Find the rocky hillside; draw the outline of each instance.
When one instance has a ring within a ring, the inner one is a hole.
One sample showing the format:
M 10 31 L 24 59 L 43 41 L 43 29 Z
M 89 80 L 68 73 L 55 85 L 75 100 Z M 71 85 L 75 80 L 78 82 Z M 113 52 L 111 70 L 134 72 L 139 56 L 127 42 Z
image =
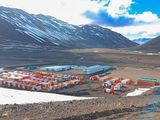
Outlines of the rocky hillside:
M 138 50 L 140 50 L 152 52 L 160 52 L 160 36 L 158 37 L 157 37 L 144 44 L 137 47 Z
M 30 14 L 19 9 L 8 8 L 4 7 L 0 7 L 0 47 L 3 47 L 7 49 L 16 47 L 16 48 L 20 47 L 25 48 L 33 48 L 31 49 L 38 48 L 50 47 L 59 48 L 92 48 L 96 47 L 101 48 L 124 48 L 136 46 L 137 44 L 129 40 L 125 37 L 118 33 L 112 31 L 106 28 L 103 28 L 99 26 L 93 25 L 88 25 L 78 26 L 72 25 L 62 21 L 50 16 L 46 16 L 41 14 L 36 15 Z

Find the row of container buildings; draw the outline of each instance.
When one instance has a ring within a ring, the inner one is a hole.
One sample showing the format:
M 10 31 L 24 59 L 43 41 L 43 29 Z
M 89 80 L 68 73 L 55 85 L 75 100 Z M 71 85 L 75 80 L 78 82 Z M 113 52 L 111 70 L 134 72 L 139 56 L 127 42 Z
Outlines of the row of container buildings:
M 104 76 L 94 75 L 95 76 L 91 76 L 90 79 L 96 81 L 102 82 L 103 84 L 102 83 L 104 90 L 105 93 L 114 94 L 115 91 L 122 91 L 120 90 L 124 87 L 126 87 L 132 83 L 132 80 L 130 79 L 120 78 L 116 78 L 108 76 Z
M 91 80 L 98 81 L 103 83 L 104 91 L 104 92 L 112 94 L 114 94 L 115 91 L 119 91 L 123 88 L 124 88 L 128 86 L 128 88 L 130 84 L 131 86 L 132 81 L 131 79 L 119 78 L 121 77 L 116 78 L 105 75 L 104 76 L 102 75 L 103 76 L 99 75 L 94 75 L 90 77 Z M 144 77 L 140 77 L 137 81 L 137 83 L 133 84 L 133 85 L 141 87 L 143 86 L 144 87 L 153 87 L 157 85 L 160 85 L 160 81 L 159 83 L 158 80 L 153 78 Z
M 82 70 L 82 73 L 88 75 L 94 74 L 100 72 L 105 72 L 110 70 L 113 68 L 111 66 L 107 66 L 97 65 L 86 67 L 88 66 L 83 66 L 69 65 L 66 65 L 62 66 L 53 66 L 43 67 L 39 69 L 42 71 L 50 71 L 54 72 L 52 71 L 57 72 L 69 70 L 78 69 Z
M 76 85 L 81 84 L 81 80 L 84 78 L 80 76 L 70 75 L 58 74 L 54 73 L 40 72 L 39 71 L 33 72 L 29 72 L 15 71 L 13 72 L 4 72 L 0 73 L 0 86 L 5 87 L 13 88 L 18 89 L 32 90 L 39 91 L 45 91 L 50 92 L 61 89 L 66 88 L 68 88 Z
M 41 71 L 51 71 L 54 72 L 52 71 L 57 72 L 64 71 L 74 69 L 79 67 L 75 65 L 64 65 L 62 66 L 49 66 L 40 68 Z

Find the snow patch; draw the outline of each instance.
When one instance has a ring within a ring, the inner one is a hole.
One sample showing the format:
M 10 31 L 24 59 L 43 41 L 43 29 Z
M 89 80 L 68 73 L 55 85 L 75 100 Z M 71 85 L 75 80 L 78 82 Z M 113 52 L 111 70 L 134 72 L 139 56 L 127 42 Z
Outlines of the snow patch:
M 54 93 L 46 93 L 30 91 L 19 90 L 3 88 L 0 88 L 0 103 L 1 105 L 8 104 L 28 104 L 35 103 L 50 102 L 61 101 L 65 101 L 80 100 L 91 99 L 94 97 L 78 97 L 65 95 L 61 95 Z
M 136 88 L 134 92 L 131 92 L 126 95 L 127 97 L 130 96 L 138 96 L 144 93 L 145 92 L 149 91 L 151 88 L 138 88 L 137 90 Z

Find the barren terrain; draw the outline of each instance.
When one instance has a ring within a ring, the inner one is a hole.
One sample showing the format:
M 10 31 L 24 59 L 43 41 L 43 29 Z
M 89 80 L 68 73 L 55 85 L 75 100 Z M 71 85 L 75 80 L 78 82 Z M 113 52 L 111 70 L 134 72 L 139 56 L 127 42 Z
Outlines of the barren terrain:
M 147 120 L 151 118 L 154 118 L 154 120 L 159 120 L 160 118 L 159 114 L 160 110 L 159 101 L 160 100 L 159 96 L 153 96 L 148 96 L 133 97 L 125 98 L 120 98 L 116 96 L 113 96 L 91 100 L 79 101 L 61 102 L 47 103 L 41 104 L 19 105 L 9 105 L 1 106 L 0 115 L 1 115 L 0 119 L 5 120 L 45 120 L 43 119 L 50 120 L 62 120 L 60 119 L 67 120 L 91 120 L 95 119 L 100 120 L 113 120 L 111 119 L 118 120 L 127 120 L 131 119 L 134 120 Z
M 103 92 L 101 83 L 88 81 L 87 84 L 83 84 L 75 88 L 71 88 L 65 91 L 60 91 L 57 93 L 65 94 L 69 94 L 79 96 L 92 96 L 105 97 L 99 99 L 79 101 L 61 102 L 55 102 L 39 104 L 21 105 L 8 105 L 0 106 L 0 119 L 5 120 L 51 120 L 56 119 L 73 120 L 90 120 L 94 119 L 103 120 L 110 119 L 124 120 L 130 119 L 134 120 L 141 119 L 146 120 L 150 119 L 159 120 L 160 118 L 159 111 L 160 113 L 160 109 L 159 102 L 160 104 L 160 99 L 158 95 L 153 95 L 153 91 L 148 94 L 145 94 L 141 96 L 133 97 L 126 97 L 122 94 L 114 95 L 108 95 Z M 112 65 L 115 69 L 111 72 L 110 76 L 117 77 L 131 78 L 135 83 L 139 77 L 150 77 L 157 78 L 160 82 L 160 70 L 156 69 L 160 66 L 160 55 L 148 55 L 145 53 L 139 53 L 131 51 L 122 50 L 100 49 L 94 48 L 96 49 L 86 49 L 66 50 L 60 51 L 52 50 L 47 52 L 39 50 L 29 52 L 25 52 L 22 50 L 18 52 L 23 52 L 23 54 L 13 54 L 14 51 L 5 51 L 1 52 L 0 65 L 3 66 L 13 68 L 19 66 L 34 64 L 41 65 L 61 65 L 65 64 L 88 65 L 93 65 L 97 64 L 108 65 Z M 68 71 L 68 73 L 73 73 L 76 71 Z

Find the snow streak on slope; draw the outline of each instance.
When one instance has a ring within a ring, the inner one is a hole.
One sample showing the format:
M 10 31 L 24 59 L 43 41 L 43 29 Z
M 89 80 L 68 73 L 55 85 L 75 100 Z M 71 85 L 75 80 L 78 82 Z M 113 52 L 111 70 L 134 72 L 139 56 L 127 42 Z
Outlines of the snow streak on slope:
M 54 18 L 48 17 L 46 17 L 42 15 L 31 15 L 27 13 L 20 11 L 21 12 L 17 12 L 17 9 L 13 9 L 13 11 L 10 11 L 6 12 L 5 9 L 4 10 L 0 10 L 0 17 L 7 21 L 13 25 L 17 28 L 16 30 L 22 33 L 26 33 L 28 35 L 32 37 L 36 40 L 41 43 L 46 42 L 46 40 L 47 40 L 52 43 L 57 45 L 57 43 L 61 43 L 66 42 L 66 41 L 71 39 L 72 37 L 72 35 L 70 35 L 66 32 L 70 31 L 74 31 L 76 29 L 75 27 L 64 22 L 58 20 Z M 56 41 L 55 43 L 53 42 Z

